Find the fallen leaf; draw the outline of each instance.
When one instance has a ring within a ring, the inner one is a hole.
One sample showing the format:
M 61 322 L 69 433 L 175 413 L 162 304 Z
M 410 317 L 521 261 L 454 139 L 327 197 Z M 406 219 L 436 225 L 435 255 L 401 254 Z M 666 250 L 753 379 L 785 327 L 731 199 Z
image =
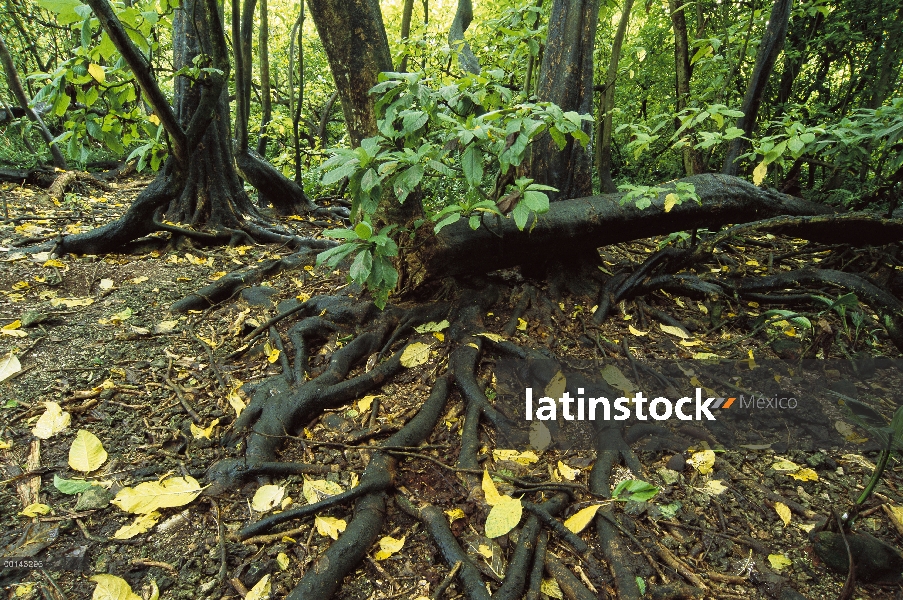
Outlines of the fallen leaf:
M 7 441 L 0 439 L 0 450 L 3 450 L 8 449 L 12 447 L 12 443 L 11 441 Z
M 567 519 L 564 523 L 565 527 L 575 534 L 579 534 L 581 532 L 590 524 L 601 505 L 596 504 L 585 507 Z
M 493 456 L 494 460 L 503 460 L 516 462 L 523 465 L 527 465 L 538 462 L 539 458 L 533 451 L 520 452 L 516 450 L 502 449 L 500 450 L 493 450 Z
M 760 185 L 764 180 L 767 174 L 768 169 L 767 164 L 763 161 L 757 165 L 753 171 L 753 181 L 754 185 Z
M 227 400 L 232 408 L 236 411 L 236 416 L 240 416 L 241 412 L 246 408 L 246 405 L 239 393 L 239 389 L 243 386 L 243 382 L 236 380 L 234 380 L 231 388 L 227 395 Z
M 0 382 L 10 377 L 14 374 L 22 370 L 20 362 L 16 356 L 11 352 L 0 360 Z
M 155 511 L 147 514 L 139 515 L 133 522 L 118 529 L 113 536 L 114 539 L 123 540 L 130 539 L 148 531 L 160 520 L 161 513 Z
M 800 469 L 799 465 L 791 461 L 785 459 L 781 459 L 773 464 L 772 467 L 774 470 L 779 471 L 794 472 Z
M 51 509 L 48 505 L 40 503 L 33 503 L 23 509 L 19 514 L 28 517 L 36 517 L 40 515 L 45 515 L 50 513 Z
M 478 333 L 477 335 L 484 337 L 496 343 L 500 343 L 504 341 L 504 338 L 500 335 L 488 332 Z
M 560 398 L 566 388 L 566 377 L 562 371 L 558 371 L 551 379 L 545 387 L 544 392 L 545 396 L 554 399 Z
M 50 300 L 51 306 L 55 307 L 64 306 L 68 308 L 87 306 L 94 303 L 94 299 L 89 297 L 84 298 L 54 298 Z
M 693 354 L 693 359 L 698 360 L 710 360 L 719 359 L 721 356 L 711 353 L 701 352 Z
M 705 492 L 711 495 L 719 495 L 728 489 L 721 480 L 715 479 L 707 481 L 703 489 Z
M 518 318 L 518 324 L 516 328 L 517 330 L 521 331 L 525 331 L 527 330 L 528 322 L 522 318 Z
M 786 567 L 791 565 L 793 563 L 789 558 L 782 554 L 771 554 L 767 557 L 771 566 L 775 571 L 779 571 Z
M 305 480 L 303 486 L 302 493 L 310 505 L 328 497 L 341 493 L 343 491 L 340 485 L 334 482 L 323 480 Z
M 217 418 L 212 421 L 210 425 L 206 428 L 202 428 L 198 426 L 193 423 L 190 424 L 190 429 L 194 438 L 197 439 L 210 439 L 213 432 L 214 427 L 219 424 L 220 419 Z
M 797 480 L 804 481 L 818 481 L 819 478 L 817 474 L 813 469 L 809 468 L 804 468 L 794 473 L 788 473 L 789 476 Z
M 629 324 L 628 325 L 628 329 L 631 334 L 638 336 L 645 336 L 649 334 L 649 332 L 647 332 L 641 331 Z
M 685 331 L 679 327 L 668 325 L 663 324 L 659 323 L 660 327 L 662 331 L 669 334 L 686 340 L 689 336 L 686 331 Z
M 202 489 L 198 482 L 190 476 L 173 477 L 157 482 L 144 482 L 134 488 L 126 487 L 120 490 L 112 502 L 124 511 L 136 514 L 147 514 L 163 508 L 183 506 L 194 500 L 200 493 Z
M 269 600 L 272 591 L 270 579 L 271 575 L 266 573 L 249 591 L 243 600 Z
M 130 283 L 135 284 L 139 284 L 148 281 L 149 278 L 146 276 L 139 276 L 129 280 Z
M 57 259 L 51 259 L 46 261 L 42 265 L 42 267 L 47 268 L 51 267 L 60 268 L 65 268 L 67 264 Z
M 664 210 L 666 213 L 670 212 L 673 207 L 679 203 L 679 197 L 674 193 L 670 193 L 666 195 L 664 205 Z
M 791 521 L 791 512 L 788 506 L 781 502 L 775 502 L 774 508 L 776 512 L 786 527 Z
M 112 279 L 108 279 L 104 278 L 106 279 L 101 279 L 98 286 L 101 291 L 106 291 L 112 289 L 114 286 L 114 282 Z
M 374 560 L 381 561 L 400 551 L 404 544 L 406 538 L 404 537 L 398 539 L 388 536 L 386 536 L 379 540 L 379 544 L 380 550 L 374 555 Z
M 72 495 L 77 494 L 85 491 L 94 486 L 91 482 L 80 480 L 70 480 L 61 478 L 56 474 L 54 474 L 53 486 L 63 494 Z
M 485 535 L 491 539 L 505 535 L 518 525 L 522 516 L 523 508 L 521 500 L 507 496 L 502 496 L 500 501 L 493 506 L 487 518 L 485 526 Z
M 552 578 L 545 578 L 541 580 L 540 591 L 551 598 L 555 598 L 557 600 L 564 600 L 564 595 L 557 581 Z
M 607 365 L 601 370 L 601 374 L 606 383 L 629 396 L 634 393 L 634 385 L 615 365 Z
M 172 320 L 162 321 L 156 324 L 155 325 L 153 330 L 155 334 L 164 334 L 172 332 L 178 324 L 178 321 Z
M 491 506 L 494 506 L 502 500 L 503 496 L 498 491 L 487 470 L 484 469 L 484 473 L 481 486 L 487 503 Z
M 14 337 L 27 337 L 28 334 L 24 331 L 21 331 L 21 320 L 18 319 L 0 328 L 0 334 L 9 336 Z
M 32 434 L 39 439 L 48 439 L 68 427 L 71 421 L 71 415 L 67 412 L 62 411 L 60 405 L 55 402 L 45 402 L 45 411 L 40 417 L 32 430 Z
M 418 366 L 427 362 L 429 358 L 429 354 L 430 346 L 421 342 L 416 342 L 407 346 L 402 353 L 400 361 L 402 366 L 409 368 Z
M 341 532 L 345 531 L 347 524 L 345 520 L 333 518 L 334 517 L 323 517 L 317 516 L 315 519 L 315 525 L 319 534 L 325 536 L 331 537 L 332 539 L 337 540 Z
M 580 474 L 580 469 L 574 469 L 569 466 L 561 461 L 558 461 L 557 467 L 558 471 L 563 478 L 569 481 L 574 481 L 576 477 Z
M 414 327 L 415 331 L 419 333 L 427 333 L 438 332 L 442 331 L 450 326 L 450 323 L 446 320 L 438 322 L 430 322 Z
M 251 503 L 252 509 L 257 512 L 267 512 L 280 505 L 285 493 L 285 488 L 278 485 L 269 484 L 261 486 L 255 493 Z
M 290 562 L 289 558 L 285 552 L 281 552 L 277 554 L 276 561 L 277 565 L 282 572 L 288 569 Z
M 278 361 L 280 354 L 280 350 L 271 346 L 269 342 L 267 342 L 264 347 L 264 352 L 266 353 L 268 362 L 272 364 Z
M 91 600 L 142 600 L 141 597 L 134 593 L 128 583 L 119 577 L 107 574 L 98 574 L 89 578 L 98 584 L 93 593 Z
M 463 510 L 459 508 L 447 510 L 446 509 L 445 513 L 449 518 L 449 522 L 453 522 L 458 519 L 465 518 L 466 516 Z
M 369 411 L 373 401 L 379 396 L 377 395 L 369 395 L 362 398 L 358 401 L 358 407 L 360 412 L 363 413 Z
M 86 472 L 90 472 L 95 470 L 101 466 L 107 459 L 108 455 L 101 442 L 94 434 L 86 430 L 80 429 L 69 450 L 68 462 L 69 466 L 75 470 Z
M 715 463 L 715 453 L 711 450 L 702 450 L 704 451 L 695 452 L 687 461 L 687 463 L 694 467 L 699 473 L 704 475 L 710 473 Z

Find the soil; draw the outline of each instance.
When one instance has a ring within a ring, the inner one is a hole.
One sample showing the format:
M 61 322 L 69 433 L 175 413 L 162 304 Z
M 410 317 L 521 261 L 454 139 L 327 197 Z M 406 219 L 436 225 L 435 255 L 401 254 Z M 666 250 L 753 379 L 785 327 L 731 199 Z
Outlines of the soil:
M 280 372 L 279 362 L 262 341 L 243 349 L 242 335 L 277 314 L 279 303 L 321 294 L 358 296 L 341 271 L 327 272 L 310 265 L 282 274 L 213 308 L 184 315 L 169 313 L 169 305 L 234 269 L 291 253 L 277 246 L 165 248 L 135 255 L 53 257 L 16 253 L 15 248 L 101 224 L 119 215 L 147 181 L 140 178 L 118 183 L 111 194 L 79 189 L 57 207 L 39 188 L 7 187 L 0 192 L 8 212 L 0 228 L 0 246 L 12 249 L 0 261 L 0 347 L 0 358 L 14 352 L 23 368 L 0 384 L 0 555 L 18 556 L 30 543 L 47 568 L 0 571 L 4 593 L 17 598 L 90 598 L 96 585 L 89 577 L 105 573 L 121 576 L 145 600 L 156 586 L 162 598 L 238 598 L 269 573 L 274 597 L 285 597 L 330 542 L 309 518 L 283 526 L 286 534 L 239 542 L 234 532 L 262 516 L 250 506 L 259 483 L 251 483 L 212 499 L 203 495 L 185 506 L 165 508 L 156 527 L 125 541 L 112 536 L 135 517 L 108 503 L 122 488 L 169 477 L 193 476 L 203 485 L 206 469 L 220 458 L 241 456 L 241 448 L 220 445 L 236 415 L 234 399 L 250 400 L 241 386 Z M 703 473 L 684 461 L 710 445 L 698 436 L 677 451 L 634 444 L 644 467 L 643 478 L 660 489 L 651 502 L 618 502 L 615 511 L 639 544 L 631 547 L 644 586 L 688 580 L 661 559 L 660 548 L 667 548 L 707 585 L 710 598 L 767 598 L 781 579 L 810 599 L 838 597 L 847 575 L 829 570 L 813 551 L 807 530 L 821 517 L 848 510 L 870 476 L 881 446 L 866 432 L 852 425 L 845 440 L 831 448 L 790 443 L 764 448 L 712 445 L 719 457 L 713 473 Z M 683 347 L 628 305 L 620 305 L 602 327 L 602 336 L 615 344 L 629 337 L 629 326 L 649 334 L 628 339 L 637 358 L 683 359 L 721 344 L 719 355 L 737 360 L 777 358 L 777 352 L 821 352 L 818 358 L 840 358 L 833 346 L 815 344 L 820 321 L 835 334 L 847 327 L 835 311 L 824 312 L 810 332 L 762 329 L 749 336 L 754 315 L 769 308 L 736 303 L 725 308 L 726 325 L 715 327 L 704 303 L 656 292 L 645 299 L 692 326 L 702 347 Z M 453 391 L 445 415 L 426 446 L 400 462 L 398 493 L 460 514 L 451 524 L 456 535 L 479 548 L 488 506 L 466 486 L 453 468 L 459 445 L 464 401 Z M 401 550 L 378 562 L 373 551 L 345 581 L 337 597 L 349 600 L 429 597 L 450 570 L 422 525 L 391 504 L 382 535 L 405 539 Z M 370 441 L 348 441 L 368 424 L 371 411 L 357 402 L 319 417 L 283 446 L 282 460 L 331 466 L 324 478 L 347 489 L 360 480 Z M 593 305 L 583 298 L 562 297 L 549 311 L 529 310 L 511 339 L 520 345 L 547 348 L 567 362 L 602 367 L 601 348 L 586 336 Z M 428 363 L 402 372 L 379 390 L 379 423 L 389 428 L 402 424 L 426 397 L 450 347 L 443 335 L 423 334 L 434 348 Z M 529 464 L 499 458 L 493 431 L 484 432 L 483 467 L 520 478 L 559 476 L 559 461 L 579 471 L 572 481 L 582 487 L 565 517 L 597 500 L 585 488 L 594 453 L 577 450 L 547 450 Z M 903 506 L 899 467 L 893 461 L 855 527 L 899 548 L 902 538 L 881 506 Z M 723 266 L 762 272 L 776 254 L 798 252 L 791 265 L 827 260 L 835 250 L 806 254 L 803 241 L 766 237 L 740 249 Z M 109 455 L 102 467 L 86 475 L 68 466 L 69 448 L 81 428 L 96 435 Z M 502 333 L 525 280 L 518 271 L 495 275 L 507 292 L 485 321 L 491 333 Z M 603 249 L 603 265 L 612 272 L 637 264 L 658 247 L 657 239 Z M 92 480 L 110 493 L 94 508 L 82 508 L 85 498 L 60 492 L 54 478 Z M 50 401 L 71 414 L 71 425 L 45 440 L 31 433 Z M 877 356 L 900 357 L 881 330 L 874 327 L 849 347 Z M 900 388 L 893 370 L 881 370 L 851 385 L 873 393 Z M 894 598 L 903 592 L 900 584 L 858 584 L 853 598 Z M 282 507 L 305 502 L 302 475 L 273 479 L 286 490 Z M 548 549 L 571 568 L 582 558 L 553 534 Z M 784 459 L 814 471 L 816 480 L 797 479 L 774 465 Z M 318 350 L 321 363 L 351 337 L 337 332 Z M 514 545 L 509 535 L 496 539 L 496 556 L 506 559 Z M 36 502 L 50 506 L 50 513 L 27 518 L 20 511 Z M 309 235 L 321 230 L 304 218 L 284 222 Z M 471 555 L 494 587 L 490 564 L 474 550 Z M 782 516 L 773 492 L 801 510 Z M 319 515 L 351 520 L 350 504 Z M 580 535 L 602 557 L 592 525 Z M 59 568 L 59 560 L 84 556 L 78 568 Z M 657 507 L 681 503 L 677 516 L 667 518 Z M 493 374 L 486 365 L 477 376 L 492 386 Z M 463 597 L 454 582 L 444 598 Z M 610 577 L 599 593 L 615 594 Z M 897 406 L 878 407 L 888 420 Z M 845 418 L 835 406 L 830 425 Z M 850 377 L 839 372 L 833 378 L 847 386 Z M 277 324 L 284 336 L 291 319 Z M 515 490 L 499 480 L 502 494 Z M 633 478 L 625 468 L 615 478 Z M 218 578 L 224 558 L 226 578 Z

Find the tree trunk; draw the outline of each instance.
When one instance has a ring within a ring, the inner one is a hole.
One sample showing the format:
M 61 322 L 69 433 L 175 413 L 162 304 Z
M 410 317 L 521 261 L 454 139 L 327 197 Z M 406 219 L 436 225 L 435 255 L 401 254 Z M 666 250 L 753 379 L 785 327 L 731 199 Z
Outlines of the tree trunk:
M 458 0 L 456 12 L 455 16 L 449 30 L 449 44 L 454 51 L 458 52 L 459 64 L 464 71 L 470 73 L 479 74 L 481 69 L 478 60 L 472 51 L 469 45 L 464 39 L 464 33 L 472 22 L 473 16 L 472 0 Z
M 806 61 L 806 52 L 808 44 L 824 20 L 822 13 L 816 12 L 814 16 L 795 22 L 788 35 L 788 42 L 784 54 L 784 64 L 778 89 L 778 105 L 782 106 L 789 102 L 792 95 L 793 85 Z
M 690 80 L 691 74 L 687 28 L 685 15 L 686 3 L 682 0 L 669 0 L 669 4 L 675 39 L 675 66 L 676 106 L 678 114 L 687 108 L 690 95 Z M 705 170 L 701 156 L 697 149 L 693 146 L 695 139 L 693 128 L 689 127 L 683 131 L 686 142 L 682 149 L 682 154 L 684 169 L 687 176 L 701 173 Z M 676 119 L 676 127 L 680 128 L 680 119 Z
M 352 146 L 358 147 L 362 139 L 374 135 L 376 131 L 376 117 L 373 98 L 368 91 L 377 83 L 378 73 L 392 70 L 391 57 L 378 0 L 309 0 L 308 5 L 324 47 L 342 106 L 347 128 Z
M 600 185 L 602 193 L 617 193 L 617 188 L 613 181 L 611 173 L 611 138 L 612 134 L 614 101 L 619 59 L 623 42 L 629 22 L 629 18 L 634 0 L 625 0 L 611 50 L 611 54 L 597 124 L 597 129 L 595 156 L 595 168 L 600 180 Z
M 406 41 L 410 35 L 410 31 L 414 0 L 405 0 L 403 7 L 401 30 L 400 34 L 402 42 Z M 408 53 L 405 51 L 401 60 L 398 70 L 400 72 L 407 72 Z
M 547 42 L 543 57 L 537 94 L 540 100 L 554 102 L 565 111 L 575 111 L 582 114 L 592 114 L 593 60 L 594 41 L 599 9 L 599 0 L 581 0 L 572 2 L 557 0 L 553 4 L 549 21 Z M 531 152 L 530 173 L 537 182 L 555 187 L 560 191 L 549 196 L 553 199 L 559 199 L 586 196 L 592 193 L 591 174 L 591 159 L 588 149 L 569 137 L 562 151 L 547 133 L 536 140 Z M 585 121 L 584 132 L 591 135 L 591 124 Z
M 563 259 L 573 262 L 582 254 L 589 257 L 596 256 L 596 249 L 603 246 L 702 227 L 714 229 L 726 224 L 754 221 L 781 215 L 815 215 L 830 212 L 825 206 L 755 186 L 742 179 L 706 173 L 681 180 L 693 184 L 701 202 L 685 202 L 664 212 L 664 197 L 671 189 L 662 192 L 646 210 L 620 204 L 622 193 L 564 200 L 552 204 L 549 211 L 520 231 L 509 218 L 498 226 L 482 227 L 473 231 L 464 220 L 446 227 L 421 249 L 408 265 L 409 279 L 416 284 L 462 273 L 487 272 L 523 264 L 539 265 Z M 874 230 L 874 224 L 859 229 L 849 226 L 844 229 L 844 234 L 861 235 Z M 898 239 L 903 233 L 903 220 L 887 223 L 896 227 L 891 238 Z
M 743 130 L 746 138 L 750 137 L 754 129 L 759 108 L 763 100 L 765 89 L 773 69 L 776 58 L 783 48 L 791 12 L 792 0 L 776 0 L 758 50 L 756 61 L 741 108 L 744 115 L 738 119 L 736 127 Z M 728 175 L 738 175 L 740 166 L 737 160 L 745 148 L 745 141 L 741 136 L 730 141 L 722 169 L 722 173 Z
M 301 164 L 300 131 L 299 127 L 304 97 L 304 89 L 305 85 L 304 70 L 303 27 L 305 15 L 305 2 L 301 1 L 299 15 L 291 31 L 289 51 L 289 107 L 292 118 L 293 144 L 295 172 L 295 182 L 300 184 L 301 178 Z M 295 46 L 297 42 L 298 68 L 298 93 L 297 104 L 295 104 L 294 88 L 295 58 Z
M 54 166 L 64 170 L 68 168 L 65 158 L 57 145 L 53 141 L 53 136 L 47 128 L 40 116 L 29 106 L 29 101 L 27 97 L 11 55 L 1 35 L 0 38 L 0 57 L 6 76 L 8 86 L 28 118 L 36 123 L 42 137 L 48 145 L 53 159 Z
M 872 89 L 867 108 L 875 109 L 879 108 L 893 91 L 900 71 L 900 60 L 903 53 L 903 5 L 900 5 L 896 15 L 892 18 L 885 40 L 877 77 Z
M 262 114 L 257 149 L 258 154 L 265 157 L 268 140 L 267 128 L 272 116 L 272 110 L 268 44 L 269 36 L 267 0 L 260 0 L 260 18 L 258 43 L 259 47 L 259 63 L 261 87 L 261 102 Z

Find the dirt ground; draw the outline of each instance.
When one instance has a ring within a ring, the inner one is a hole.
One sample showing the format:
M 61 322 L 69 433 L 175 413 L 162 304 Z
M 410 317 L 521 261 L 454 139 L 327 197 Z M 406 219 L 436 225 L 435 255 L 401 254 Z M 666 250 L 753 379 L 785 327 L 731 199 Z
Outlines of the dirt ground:
M 12 352 L 22 368 L 0 383 L 0 554 L 45 561 L 44 568 L 0 571 L 2 591 L 9 598 L 91 598 L 97 584 L 89 577 L 105 573 L 122 577 L 141 598 L 176 598 L 239 598 L 269 574 L 274 598 L 283 598 L 333 539 L 317 530 L 313 518 L 291 523 L 274 535 L 238 542 L 233 533 L 262 516 L 250 506 L 260 484 L 251 483 L 212 499 L 203 494 L 186 505 L 162 508 L 156 526 L 127 540 L 113 537 L 136 517 L 109 502 L 121 489 L 170 477 L 192 476 L 203 486 L 206 469 L 220 458 L 241 454 L 219 443 L 248 397 L 240 387 L 279 372 L 279 365 L 263 342 L 241 351 L 243 333 L 277 314 L 280 302 L 323 294 L 354 294 L 342 274 L 308 266 L 278 275 L 255 290 L 205 311 L 171 314 L 168 306 L 235 268 L 290 254 L 289 249 L 272 246 L 166 249 L 135 255 L 59 257 L 15 253 L 15 248 L 103 223 L 122 213 L 147 180 L 122 181 L 108 194 L 78 190 L 57 206 L 38 189 L 9 186 L 1 191 L 7 212 L 0 228 L 0 281 L 0 362 Z M 847 510 L 870 476 L 880 447 L 865 431 L 848 425 L 845 443 L 831 448 L 804 448 L 793 443 L 764 448 L 718 447 L 715 470 L 704 473 L 683 460 L 710 447 L 704 436 L 692 439 L 679 451 L 635 445 L 645 470 L 642 478 L 660 489 L 650 502 L 618 503 L 644 586 L 700 579 L 707 598 L 764 598 L 782 580 L 810 599 L 838 597 L 847 575 L 830 570 L 815 554 L 808 533 L 818 518 Z M 488 506 L 473 496 L 453 468 L 459 442 L 463 400 L 454 392 L 445 415 L 426 446 L 401 463 L 399 493 L 449 512 L 453 529 L 493 587 L 513 544 L 507 535 L 490 542 L 482 534 Z M 428 598 L 450 570 L 422 526 L 391 503 L 383 535 L 405 540 L 401 550 L 376 561 L 376 547 L 342 586 L 339 599 Z M 736 324 L 707 334 L 707 316 L 694 301 L 657 294 L 685 323 L 698 323 L 699 348 L 678 347 L 661 331 L 621 308 L 602 327 L 607 340 L 624 340 L 631 327 L 653 333 L 630 338 L 637 354 L 649 358 L 683 358 L 735 339 L 720 355 L 738 360 L 776 358 L 775 335 L 792 346 L 804 335 L 762 330 L 748 337 L 751 306 L 734 307 Z M 359 481 L 368 454 L 367 441 L 351 442 L 371 417 L 365 404 L 355 403 L 324 415 L 283 446 L 283 458 L 328 466 L 321 478 L 348 489 Z M 546 347 L 565 359 L 601 366 L 604 361 L 585 334 L 589 303 L 564 297 L 553 320 L 525 314 L 526 325 L 515 333 L 517 343 Z M 581 486 L 571 513 L 596 501 L 585 487 L 594 456 L 591 452 L 548 450 L 534 462 L 505 459 L 488 431 L 481 457 L 485 467 L 522 478 L 571 476 Z M 449 344 L 433 335 L 436 352 L 425 365 L 406 370 L 380 389 L 380 425 L 402 424 L 429 394 L 429 386 Z M 856 527 L 898 548 L 903 538 L 887 514 L 903 503 L 899 467 L 892 462 Z M 70 449 L 81 429 L 94 434 L 108 454 L 101 467 L 86 473 L 69 466 Z M 740 263 L 751 272 L 768 263 L 768 254 L 799 251 L 803 242 L 771 238 L 772 247 L 749 245 Z M 659 239 L 605 249 L 606 266 L 613 271 L 652 253 Z M 52 401 L 71 416 L 69 425 L 43 440 L 31 433 Z M 881 369 L 869 378 L 852 382 L 861 392 L 894 397 L 901 381 Z M 274 479 L 285 490 L 276 510 L 306 502 L 302 475 Z M 901 584 L 858 584 L 852 598 L 895 598 L 903 594 Z M 580 573 L 581 556 L 554 534 L 548 550 Z M 514 305 L 503 300 L 486 320 L 491 333 L 500 333 Z M 870 341 L 872 354 L 900 358 L 886 337 L 877 331 Z M 54 479 L 95 482 L 89 493 L 64 494 Z M 335 333 L 318 352 L 322 362 L 350 338 Z M 774 466 L 785 460 L 814 472 L 809 478 Z M 512 291 L 524 282 L 517 272 L 507 272 L 499 280 Z M 352 506 L 342 506 L 320 516 L 349 520 Z M 48 512 L 30 517 L 21 512 L 35 503 L 48 506 Z M 303 218 L 286 223 L 310 234 L 316 227 Z M 836 313 L 821 316 L 835 332 L 844 327 Z M 598 541 L 591 526 L 580 535 L 598 552 Z M 829 256 L 827 252 L 799 255 L 799 263 Z M 454 583 L 444 598 L 464 597 Z M 659 509 L 680 503 L 676 515 Z M 615 595 L 610 578 L 602 592 Z M 889 418 L 895 405 L 879 410 Z M 499 491 L 513 491 L 500 480 Z

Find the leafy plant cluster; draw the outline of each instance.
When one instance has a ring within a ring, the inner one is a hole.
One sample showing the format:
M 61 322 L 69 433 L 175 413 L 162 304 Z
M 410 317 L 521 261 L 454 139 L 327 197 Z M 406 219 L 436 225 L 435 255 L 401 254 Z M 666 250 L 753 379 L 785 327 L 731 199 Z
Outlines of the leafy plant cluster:
M 322 165 L 322 185 L 333 185 L 347 178 L 353 214 L 359 222 L 355 229 L 327 232 L 345 242 L 342 246 L 321 255 L 319 262 L 334 266 L 344 258 L 357 251 L 350 278 L 373 289 L 382 304 L 398 279 L 389 259 L 397 254 L 397 247 L 381 240 L 391 232 L 384 228 L 375 236 L 371 236 L 382 203 L 403 203 L 414 193 L 424 193 L 428 218 L 410 224 L 415 228 L 431 222 L 435 232 L 465 217 L 473 230 L 489 219 L 512 218 L 519 229 L 524 229 L 531 217 L 548 211 L 550 188 L 517 174 L 527 157 L 529 146 L 539 135 L 547 132 L 562 149 L 570 136 L 584 145 L 590 140 L 581 127 L 591 117 L 563 111 L 551 102 L 526 102 L 504 84 L 505 72 L 497 69 L 480 75 L 468 75 L 458 79 L 430 80 L 417 73 L 384 73 L 372 92 L 380 96 L 375 106 L 380 115 L 377 136 L 365 139 L 357 149 L 334 148 L 332 157 Z

